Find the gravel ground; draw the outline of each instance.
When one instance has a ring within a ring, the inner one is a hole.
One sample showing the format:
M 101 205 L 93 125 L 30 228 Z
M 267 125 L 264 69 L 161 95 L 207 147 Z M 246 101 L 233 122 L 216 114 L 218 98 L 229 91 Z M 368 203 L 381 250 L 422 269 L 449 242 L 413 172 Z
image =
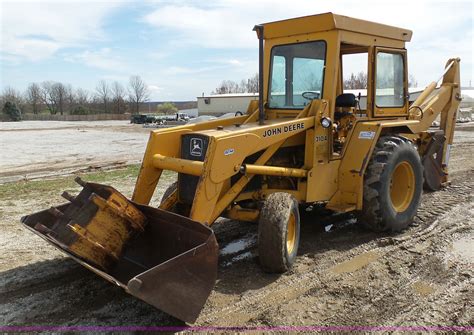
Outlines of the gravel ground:
M 127 121 L 64 122 L 58 121 L 25 121 L 16 123 L 10 122 L 0 122 L 0 141 L 2 148 L 0 152 L 0 183 L 22 179 L 29 179 L 61 174 L 72 173 L 82 169 L 94 169 L 108 167 L 115 167 L 138 162 L 142 159 L 146 146 L 150 129 L 143 128 L 141 125 L 131 124 Z
M 256 251 L 256 225 L 222 219 L 213 226 L 221 249 L 217 284 L 195 325 L 202 326 L 427 326 L 457 326 L 472 327 L 474 323 L 474 254 L 474 201 L 473 197 L 474 175 L 474 129 L 464 127 L 457 130 L 451 156 L 452 184 L 439 192 L 423 194 L 421 207 L 413 225 L 400 235 L 375 234 L 362 229 L 350 214 L 321 216 L 317 213 L 305 213 L 302 224 L 301 243 L 297 262 L 290 272 L 282 275 L 265 274 L 259 267 Z M 62 202 L 59 194 L 65 189 L 73 193 L 80 190 L 71 181 L 73 177 L 62 177 L 48 184 L 44 181 L 20 182 L 18 190 L 0 191 L 0 325 L 23 326 L 185 326 L 181 322 L 131 296 L 86 270 L 22 227 L 18 222 L 21 216 Z M 105 175 L 104 180 L 130 197 L 134 185 L 136 169 L 125 173 L 113 171 Z M 166 175 L 152 203 L 156 205 L 164 190 L 174 179 L 175 175 Z M 96 175 L 86 173 L 84 180 Z M 64 182 L 65 188 L 57 189 Z

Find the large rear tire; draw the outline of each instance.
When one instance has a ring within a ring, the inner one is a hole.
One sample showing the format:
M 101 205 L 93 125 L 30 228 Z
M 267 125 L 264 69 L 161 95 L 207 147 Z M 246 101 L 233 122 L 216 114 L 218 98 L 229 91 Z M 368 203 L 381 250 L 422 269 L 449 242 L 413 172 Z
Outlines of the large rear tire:
M 300 217 L 298 207 L 298 203 L 292 195 L 278 192 L 268 196 L 261 209 L 258 227 L 258 247 L 260 263 L 265 272 L 271 272 L 282 273 L 290 269 L 296 258 L 299 245 L 300 231 Z
M 377 232 L 388 231 L 400 231 L 408 227 L 412 222 L 420 203 L 423 184 L 423 170 L 419 155 L 411 141 L 399 136 L 386 136 L 379 139 L 366 171 L 364 181 L 363 208 L 358 219 L 368 228 Z

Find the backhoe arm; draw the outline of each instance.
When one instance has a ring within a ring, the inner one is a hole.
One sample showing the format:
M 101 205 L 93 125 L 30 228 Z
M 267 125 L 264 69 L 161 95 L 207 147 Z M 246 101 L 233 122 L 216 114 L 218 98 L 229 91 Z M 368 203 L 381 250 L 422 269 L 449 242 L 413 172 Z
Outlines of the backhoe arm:
M 422 144 L 420 152 L 424 161 L 425 169 L 430 170 L 425 172 L 425 180 L 433 177 L 430 173 L 439 176 L 440 185 L 447 181 L 448 171 L 449 152 L 453 139 L 457 111 L 461 100 L 460 85 L 460 58 L 453 58 L 448 61 L 443 74 L 438 80 L 431 83 L 427 87 L 410 107 L 410 119 L 420 120 L 418 124 L 408 125 L 413 133 L 424 133 L 422 137 L 425 141 Z M 428 132 L 429 128 L 439 115 L 440 119 L 440 126 L 438 131 Z M 437 183 L 428 189 L 439 189 L 438 182 Z M 437 89 L 437 83 L 442 80 L 441 85 Z M 425 162 L 429 159 L 432 162 Z

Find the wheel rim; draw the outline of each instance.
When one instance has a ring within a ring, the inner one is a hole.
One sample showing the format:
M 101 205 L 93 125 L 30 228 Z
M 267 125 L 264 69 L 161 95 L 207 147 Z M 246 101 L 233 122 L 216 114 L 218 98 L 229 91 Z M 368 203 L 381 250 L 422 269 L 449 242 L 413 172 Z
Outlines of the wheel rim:
M 294 214 L 293 211 L 290 215 L 287 228 L 287 231 L 286 246 L 288 254 L 292 253 L 295 247 L 296 241 L 296 219 Z
M 390 183 L 390 194 L 392 205 L 396 212 L 400 213 L 405 211 L 410 205 L 412 201 L 414 195 L 415 183 L 415 177 L 413 169 L 411 165 L 406 161 L 405 161 L 398 164 L 393 171 Z

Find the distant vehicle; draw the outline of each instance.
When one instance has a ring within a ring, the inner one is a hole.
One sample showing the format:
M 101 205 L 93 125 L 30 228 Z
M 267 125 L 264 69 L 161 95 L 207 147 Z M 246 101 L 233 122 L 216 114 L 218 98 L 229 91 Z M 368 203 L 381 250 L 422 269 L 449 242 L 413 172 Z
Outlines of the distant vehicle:
M 143 114 L 133 114 L 130 119 L 130 123 L 141 124 L 149 123 L 149 119 L 147 115 Z
M 185 113 L 179 113 L 179 112 L 172 115 L 163 115 L 155 116 L 155 122 L 159 123 L 159 121 L 175 121 L 188 122 L 190 119 L 189 115 Z
M 188 121 L 190 120 L 190 116 L 186 113 L 177 113 L 177 115 L 176 116 L 178 121 L 182 120 L 183 121 Z

